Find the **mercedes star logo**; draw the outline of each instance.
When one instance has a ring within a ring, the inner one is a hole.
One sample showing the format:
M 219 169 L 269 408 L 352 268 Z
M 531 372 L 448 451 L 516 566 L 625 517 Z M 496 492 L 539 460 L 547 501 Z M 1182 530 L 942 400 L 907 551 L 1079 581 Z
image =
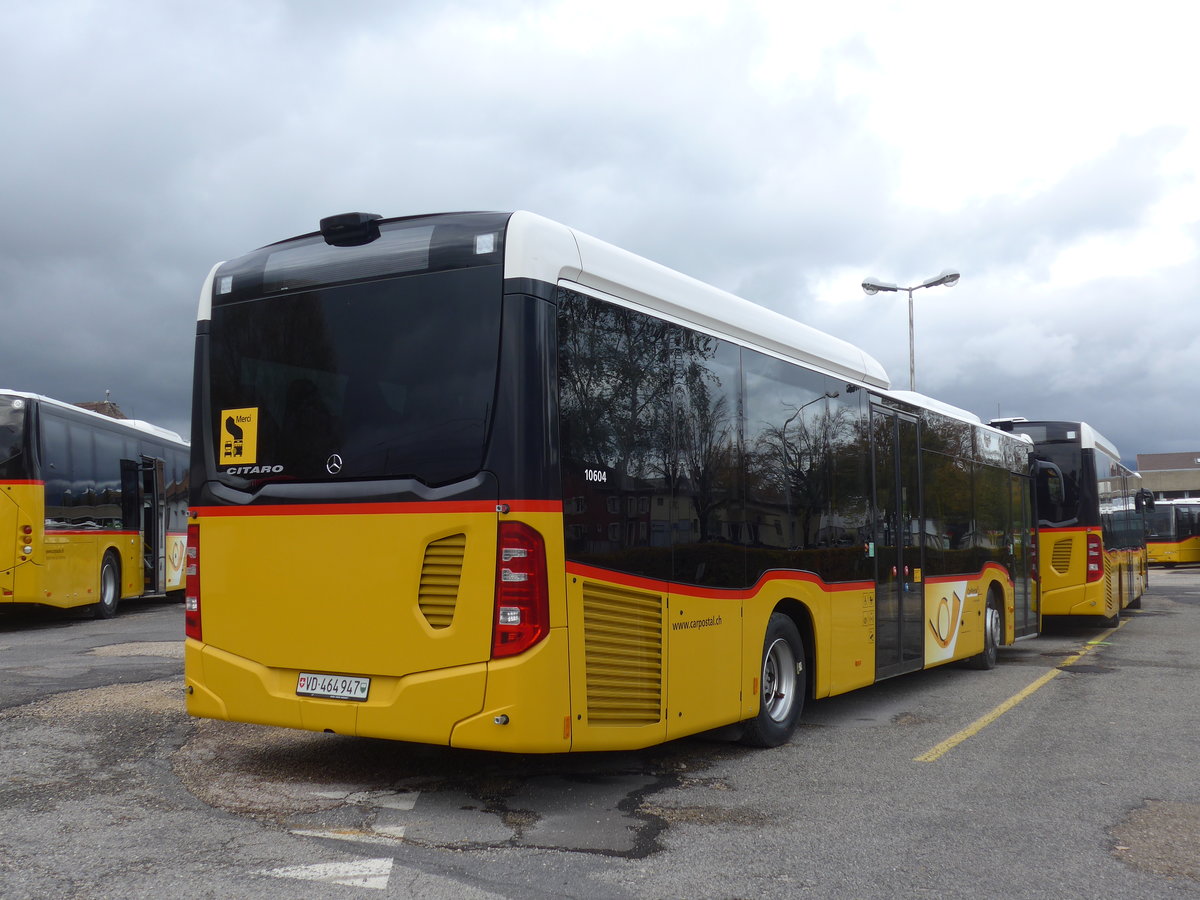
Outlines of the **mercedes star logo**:
M 329 473 L 335 475 L 339 473 L 343 467 L 343 460 L 339 454 L 334 453 L 329 456 L 326 462 L 326 468 Z

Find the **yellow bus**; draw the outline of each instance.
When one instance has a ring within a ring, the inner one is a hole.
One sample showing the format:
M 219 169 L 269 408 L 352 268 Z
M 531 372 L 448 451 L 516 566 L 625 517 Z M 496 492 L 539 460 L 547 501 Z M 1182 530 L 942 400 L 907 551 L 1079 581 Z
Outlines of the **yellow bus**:
M 1031 421 L 1015 418 L 992 420 L 992 425 L 1027 436 L 1034 441 L 1039 545 L 1039 572 L 1043 616 L 1095 616 L 1103 625 L 1116 626 L 1123 608 L 1138 609 L 1148 581 L 1145 512 L 1154 505 L 1151 493 L 1140 486 L 1140 476 L 1123 465 L 1116 447 L 1087 423 L 1071 421 Z
M 994 667 L 1000 646 L 1038 631 L 1026 439 L 988 427 L 966 412 L 890 386 L 881 365 L 851 345 L 549 220 L 521 211 L 389 218 L 354 213 L 322 220 L 321 229 L 214 266 L 201 292 L 197 338 L 185 655 L 187 709 L 196 716 L 487 750 L 545 752 L 633 749 L 740 722 L 747 743 L 771 747 L 789 739 L 805 702 L 953 660 Z
M 0 545 L 0 604 L 34 604 L 62 608 L 90 606 L 97 617 L 113 617 L 123 599 L 164 596 L 182 590 L 188 501 L 188 444 L 176 433 L 141 421 L 116 419 L 40 395 L 0 389 Z
M 1148 515 L 1147 546 L 1149 564 L 1173 568 L 1174 564 L 1200 563 L 1200 499 L 1194 500 L 1156 500 L 1154 508 Z

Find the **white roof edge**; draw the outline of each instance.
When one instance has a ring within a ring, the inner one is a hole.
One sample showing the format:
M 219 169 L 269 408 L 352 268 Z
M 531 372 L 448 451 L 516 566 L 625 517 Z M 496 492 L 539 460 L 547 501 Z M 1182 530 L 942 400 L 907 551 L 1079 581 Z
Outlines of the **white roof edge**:
M 0 388 L 0 395 L 14 396 L 37 401 L 85 415 L 94 417 L 106 423 L 127 427 L 134 430 L 187 446 L 189 442 L 172 430 L 138 419 L 118 419 L 63 401 L 43 395 L 23 391 Z
M 1115 459 L 1121 461 L 1121 456 L 1115 445 L 1086 422 L 1080 422 L 1081 439 L 1085 446 L 1099 447 Z
M 1115 445 L 1101 434 L 1090 424 L 1076 420 L 1058 419 L 1039 419 L 1031 420 L 1022 416 L 1012 420 L 1017 423 L 1026 423 L 1034 425 L 1055 424 L 1078 427 L 1080 444 L 1084 448 L 1098 448 L 1103 450 L 1115 459 L 1121 461 L 1121 456 Z
M 581 270 L 580 253 L 573 230 L 556 222 L 529 212 L 517 211 L 510 216 L 505 237 L 505 278 L 529 278 L 556 285 L 560 280 L 577 280 Z
M 965 422 L 999 434 L 1004 434 L 1028 444 L 1033 445 L 1032 439 L 1020 432 L 1007 432 L 983 420 L 976 414 L 966 410 L 917 392 L 904 390 L 885 391 L 885 396 L 889 396 Z
M 904 390 L 891 390 L 887 395 L 915 405 L 924 407 L 952 418 L 957 418 L 975 425 L 983 425 L 997 431 L 1001 430 L 985 424 L 976 414 L 966 410 L 914 391 Z
M 510 219 L 506 239 L 505 278 L 531 278 L 551 283 L 568 282 L 644 307 L 707 332 L 799 361 L 867 386 L 886 390 L 891 384 L 883 365 L 855 345 L 615 246 L 530 212 L 515 212 Z
M 203 284 L 200 294 L 197 316 L 197 321 L 207 321 L 211 320 L 211 306 L 212 290 L 216 271 L 225 261 L 221 261 L 212 266 Z

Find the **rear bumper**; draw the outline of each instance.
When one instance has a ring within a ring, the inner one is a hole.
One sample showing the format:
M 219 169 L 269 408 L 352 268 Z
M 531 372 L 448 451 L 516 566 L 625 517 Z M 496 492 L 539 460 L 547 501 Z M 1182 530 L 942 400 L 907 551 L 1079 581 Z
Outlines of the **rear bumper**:
M 512 659 L 473 664 L 398 677 L 372 676 L 368 700 L 362 702 L 296 696 L 298 670 L 270 668 L 190 639 L 185 642 L 185 684 L 187 712 L 193 716 L 342 734 L 511 752 L 563 752 L 571 749 L 571 718 L 565 630 L 556 629 L 533 649 Z
M 1079 585 L 1056 590 L 1042 592 L 1042 616 L 1109 616 L 1106 607 L 1105 586 L 1103 580 L 1085 585 Z
M 195 716 L 342 734 L 380 737 L 447 745 L 455 722 L 481 711 L 487 679 L 487 663 L 401 677 L 372 676 L 368 701 L 353 701 L 300 697 L 295 694 L 299 670 L 270 668 L 189 639 L 185 646 L 185 686 L 188 714 Z

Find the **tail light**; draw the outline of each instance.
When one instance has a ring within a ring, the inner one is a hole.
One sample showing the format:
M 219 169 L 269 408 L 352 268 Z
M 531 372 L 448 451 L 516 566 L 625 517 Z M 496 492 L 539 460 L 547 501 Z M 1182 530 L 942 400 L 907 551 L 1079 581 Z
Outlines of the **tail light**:
M 1086 581 L 1089 583 L 1096 582 L 1104 577 L 1104 563 L 1101 536 L 1095 533 L 1087 533 L 1087 551 L 1086 555 L 1087 563 Z
M 492 658 L 512 656 L 523 652 L 547 636 L 549 625 L 549 604 L 544 540 L 536 530 L 521 522 L 501 522 L 499 530 Z
M 185 577 L 185 636 L 198 641 L 202 640 L 200 597 L 199 555 L 199 525 L 189 524 L 187 534 Z

